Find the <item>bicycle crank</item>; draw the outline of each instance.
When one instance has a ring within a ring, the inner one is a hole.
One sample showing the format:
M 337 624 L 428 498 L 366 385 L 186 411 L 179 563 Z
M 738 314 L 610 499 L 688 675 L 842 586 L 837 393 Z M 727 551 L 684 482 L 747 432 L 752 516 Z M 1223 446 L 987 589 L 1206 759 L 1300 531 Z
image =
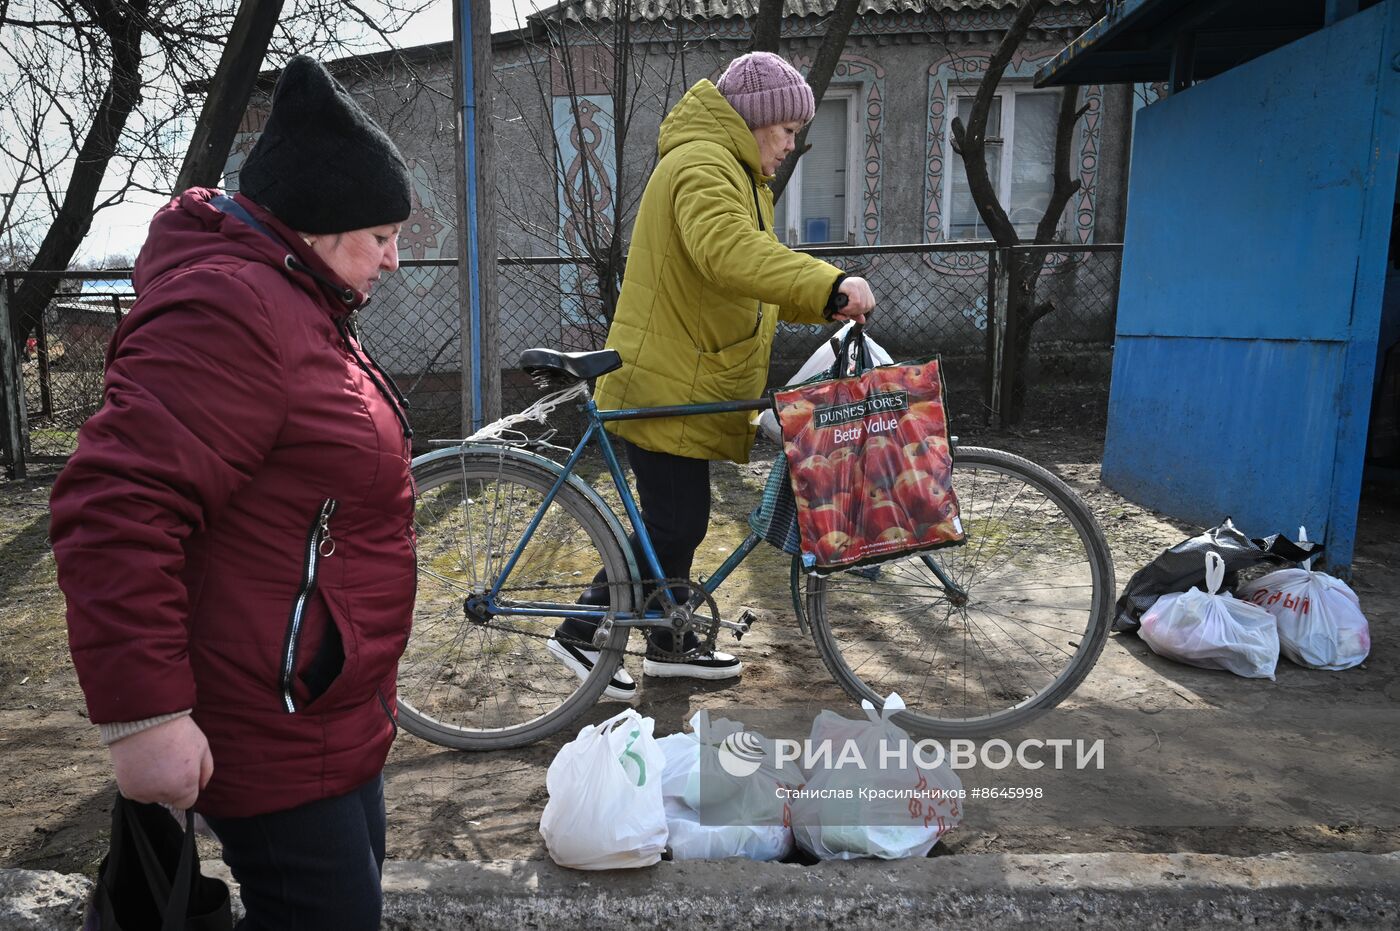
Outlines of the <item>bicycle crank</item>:
M 717 605 L 713 598 L 699 583 L 686 579 L 665 579 L 656 583 L 656 589 L 649 594 L 643 606 L 643 614 L 657 614 L 661 616 L 648 625 L 648 653 L 652 658 L 667 661 L 682 662 L 713 653 L 715 648 L 716 635 L 721 626 L 736 627 L 734 623 L 721 621 Z M 678 605 L 668 593 L 688 589 L 690 594 L 686 602 Z M 691 650 L 682 649 L 687 634 L 693 634 L 699 641 Z M 702 614 L 696 611 L 702 607 L 706 613 Z M 669 641 L 670 649 L 663 645 Z

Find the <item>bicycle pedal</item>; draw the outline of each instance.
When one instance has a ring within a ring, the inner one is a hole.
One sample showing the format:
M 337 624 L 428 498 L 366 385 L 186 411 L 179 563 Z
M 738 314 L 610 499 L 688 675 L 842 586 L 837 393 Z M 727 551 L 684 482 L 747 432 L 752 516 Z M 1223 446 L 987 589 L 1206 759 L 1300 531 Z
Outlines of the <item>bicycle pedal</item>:
M 759 615 L 749 608 L 743 608 L 735 621 L 741 626 L 733 631 L 734 637 L 736 641 L 742 640 L 743 635 L 749 632 L 754 622 L 759 619 Z

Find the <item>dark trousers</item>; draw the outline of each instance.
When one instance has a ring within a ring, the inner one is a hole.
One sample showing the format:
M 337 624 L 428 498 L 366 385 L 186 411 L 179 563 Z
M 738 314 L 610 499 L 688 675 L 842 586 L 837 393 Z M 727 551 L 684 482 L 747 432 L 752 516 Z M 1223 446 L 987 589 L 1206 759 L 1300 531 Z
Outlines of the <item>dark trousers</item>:
M 386 821 L 382 774 L 348 795 L 316 801 L 285 811 L 245 818 L 206 818 L 223 845 L 223 857 L 240 886 L 240 894 L 247 913 L 237 926 L 240 931 L 294 931 L 328 929 L 339 931 L 372 931 L 379 928 L 382 903 L 381 874 L 385 851 Z
M 711 498 L 709 461 L 647 450 L 625 440 L 616 440 L 615 444 L 622 448 L 634 476 L 643 522 L 666 578 L 689 578 L 695 553 L 706 535 L 710 520 Z M 609 604 L 606 572 L 600 571 L 579 599 L 582 604 L 601 606 Z M 590 641 L 596 625 L 586 620 L 573 618 L 565 620 L 560 629 L 565 636 Z M 635 531 L 629 537 L 639 570 L 646 576 L 651 576 Z M 667 632 L 651 633 L 652 638 L 666 638 L 659 646 L 671 648 L 671 634 Z M 688 589 L 674 588 L 673 595 L 682 600 L 688 597 Z

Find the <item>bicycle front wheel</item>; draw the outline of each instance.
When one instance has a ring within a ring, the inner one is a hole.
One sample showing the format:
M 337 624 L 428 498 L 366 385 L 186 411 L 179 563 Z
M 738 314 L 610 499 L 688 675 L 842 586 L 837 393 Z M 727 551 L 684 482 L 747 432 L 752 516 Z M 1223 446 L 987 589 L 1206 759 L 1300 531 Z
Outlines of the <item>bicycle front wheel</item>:
M 527 745 L 566 727 L 596 702 L 618 663 L 629 631 L 615 627 L 590 677 L 582 682 L 547 650 L 550 635 L 567 614 L 562 605 L 574 602 L 601 566 L 615 582 L 630 582 L 631 574 L 619 532 L 581 490 L 566 483 L 531 534 L 495 599 L 484 609 L 482 599 L 494 587 L 558 475 L 558 465 L 503 449 L 468 451 L 458 455 L 433 458 L 415 466 L 418 586 L 412 631 L 399 666 L 400 719 L 407 731 L 437 744 L 459 749 L 488 750 Z M 613 587 L 614 608 L 631 610 L 631 589 L 625 584 Z M 554 606 L 551 616 L 516 614 L 544 605 Z
M 966 537 L 964 544 L 826 576 L 807 576 L 806 604 L 819 652 L 836 679 L 854 698 L 871 700 L 878 708 L 889 694 L 897 691 L 909 708 L 894 719 L 916 736 L 983 736 L 1021 725 L 1058 704 L 1083 680 L 1103 649 L 1115 590 L 1110 553 L 1098 524 L 1077 496 L 1055 475 L 1020 457 L 991 449 L 958 448 L 952 475 Z

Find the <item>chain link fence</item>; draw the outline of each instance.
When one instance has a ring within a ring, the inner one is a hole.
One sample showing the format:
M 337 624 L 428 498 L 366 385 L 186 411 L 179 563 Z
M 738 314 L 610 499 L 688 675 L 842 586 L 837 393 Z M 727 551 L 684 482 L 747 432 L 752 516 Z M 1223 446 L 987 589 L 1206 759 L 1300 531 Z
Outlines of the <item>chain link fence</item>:
M 871 282 L 879 302 L 867 331 L 898 360 L 940 354 L 961 410 L 980 409 L 991 370 L 989 329 L 998 323 L 1009 251 L 980 242 L 870 247 L 821 247 L 804 250 Z M 1037 286 L 1036 303 L 1051 301 L 1055 308 L 1034 330 L 1035 362 L 1031 382 L 1071 382 L 1107 396 L 1122 245 L 1109 244 L 1074 247 L 1020 247 L 1048 252 Z M 513 366 L 521 350 L 538 346 L 577 350 L 601 349 L 608 330 L 594 291 L 589 290 L 587 276 L 570 259 L 505 259 L 498 270 L 499 338 L 503 411 L 518 410 L 539 396 L 533 385 Z M 779 324 L 769 374 L 769 387 L 783 384 L 830 334 L 830 327 Z
M 4 368 L 4 398 L 7 417 L 3 446 L 6 466 L 12 469 L 16 458 L 11 447 L 19 443 L 24 459 L 31 461 L 63 461 L 76 447 L 78 428 L 101 406 L 106 349 L 117 324 L 135 299 L 128 271 L 62 273 L 36 272 L 5 274 L 5 307 L 11 306 L 22 277 L 58 278 L 56 289 L 35 330 L 21 342 L 9 341 L 8 312 L 0 321 L 0 336 L 5 350 L 0 360 Z
M 464 361 L 460 305 L 458 301 L 458 263 L 456 259 L 402 261 L 399 271 L 380 280 L 369 303 L 356 313 L 356 328 L 363 345 L 395 381 L 409 402 L 409 414 L 417 446 L 431 437 L 461 436 Z
M 992 371 L 990 350 L 1004 297 L 1007 252 L 983 242 L 927 245 L 817 248 L 805 250 L 871 282 L 880 303 L 867 331 L 898 360 L 941 354 L 957 410 L 979 410 Z M 7 418 L 5 465 L 14 471 L 13 437 L 20 437 L 22 461 L 61 461 L 74 451 L 78 428 L 102 404 L 104 353 L 117 324 L 134 300 L 128 272 L 11 272 L 4 277 L 8 298 L 26 274 L 61 278 L 38 332 L 18 346 L 5 342 Z M 408 397 L 417 441 L 423 449 L 431 438 L 462 436 L 464 354 L 456 259 L 403 262 L 399 273 L 386 278 L 356 320 L 362 340 Z M 503 413 L 518 410 L 538 397 L 538 390 L 515 366 L 521 351 L 538 346 L 580 351 L 602 348 L 607 328 L 590 270 L 568 257 L 501 259 L 497 284 L 499 311 L 496 346 L 482 347 L 485 364 L 500 365 Z M 1069 383 L 1090 394 L 1107 396 L 1122 246 L 1099 245 L 1083 247 L 1024 247 L 1049 252 L 1036 288 L 1036 302 L 1051 301 L 1056 309 L 1036 326 L 1031 384 Z M 775 340 L 769 385 L 783 384 L 829 334 L 829 327 L 780 324 Z M 11 380 L 24 404 L 9 404 Z

